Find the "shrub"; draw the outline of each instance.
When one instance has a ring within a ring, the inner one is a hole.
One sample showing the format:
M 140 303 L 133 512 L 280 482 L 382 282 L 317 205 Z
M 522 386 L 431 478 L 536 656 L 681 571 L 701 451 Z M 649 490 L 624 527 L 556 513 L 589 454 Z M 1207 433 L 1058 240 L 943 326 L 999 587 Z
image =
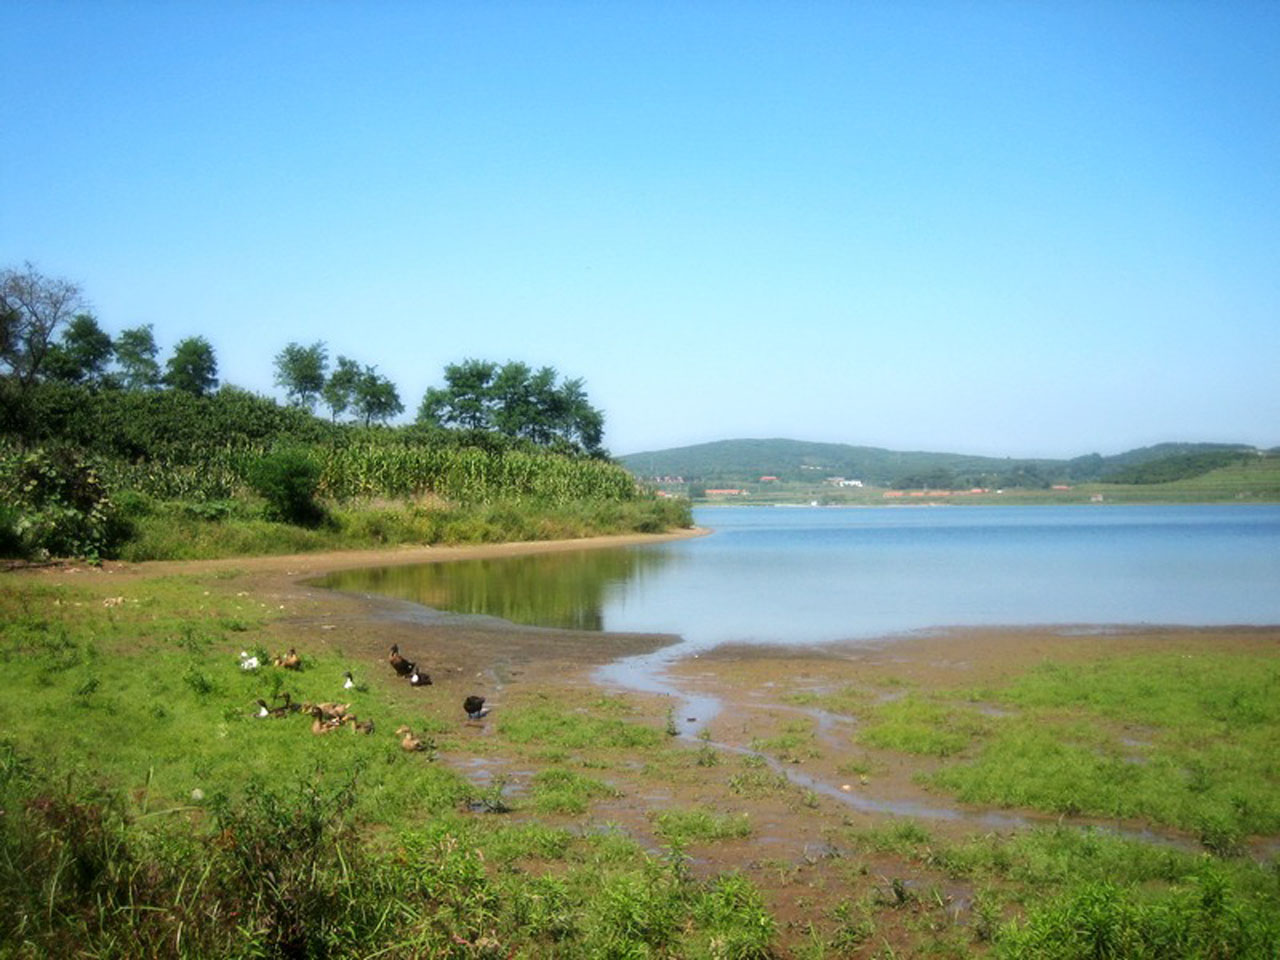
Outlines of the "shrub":
M 97 464 L 88 457 L 66 449 L 0 452 L 0 501 L 7 507 L 0 517 L 0 545 L 8 555 L 35 557 L 84 557 L 95 561 L 113 554 L 128 533 L 128 526 L 114 505 L 100 476 Z
M 308 527 L 318 526 L 325 518 L 325 512 L 315 499 L 322 468 L 304 452 L 296 449 L 276 452 L 261 457 L 250 469 L 249 483 L 267 501 L 267 518 Z

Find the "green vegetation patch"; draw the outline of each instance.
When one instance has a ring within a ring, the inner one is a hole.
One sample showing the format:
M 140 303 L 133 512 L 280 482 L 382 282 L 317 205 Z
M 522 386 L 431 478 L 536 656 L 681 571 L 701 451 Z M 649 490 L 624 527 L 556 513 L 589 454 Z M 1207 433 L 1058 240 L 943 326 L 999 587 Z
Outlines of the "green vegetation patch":
M 618 796 L 618 790 L 603 782 L 568 770 L 556 768 L 543 771 L 534 776 L 532 783 L 532 795 L 534 808 L 541 813 L 584 814 L 593 799 Z
M 943 705 L 918 695 L 913 694 L 883 704 L 867 712 L 870 717 L 856 738 L 865 745 L 915 754 L 944 757 L 959 753 L 992 730 L 990 720 L 973 709 Z
M 774 736 L 754 739 L 750 745 L 753 750 L 771 753 L 785 762 L 799 762 L 820 757 L 821 753 L 816 746 L 814 734 L 814 722 L 807 718 L 786 722 Z
M 1000 689 L 909 696 L 859 709 L 864 722 L 857 738 L 865 745 L 917 754 L 957 759 L 921 779 L 973 804 L 1028 807 L 1057 813 L 1146 819 L 1192 832 L 1213 852 L 1236 853 L 1247 835 L 1280 833 L 1280 760 L 1273 747 L 1280 738 L 1280 661 L 1273 656 L 1230 653 L 1158 653 L 1102 659 L 1084 664 L 1046 663 Z M 977 699 L 1004 712 L 992 716 L 971 705 Z
M 498 730 L 507 739 L 518 744 L 534 744 L 571 749 L 598 748 L 652 748 L 662 743 L 666 737 L 661 729 L 612 717 L 599 717 L 585 709 L 566 711 L 548 702 L 535 702 L 532 706 L 518 707 L 505 711 Z
M 876 829 L 849 833 L 855 846 L 893 852 L 976 890 L 970 926 L 975 940 L 993 945 L 997 956 L 1022 958 L 1139 957 L 1273 957 L 1280 943 L 1280 912 L 1275 909 L 1277 893 L 1275 867 L 1242 859 L 1223 861 L 1173 848 L 1127 839 L 1096 830 L 1061 826 L 1020 831 L 1008 836 L 989 834 L 954 842 L 938 837 L 911 820 Z M 1003 919 L 1005 904 L 1025 907 L 1022 919 Z
M 656 832 L 670 843 L 682 845 L 692 842 L 706 842 L 746 838 L 754 832 L 747 814 L 722 814 L 702 808 L 694 808 L 686 810 L 665 810 L 653 816 Z
M 1273 747 L 1280 735 L 1280 660 L 1236 654 L 1189 654 L 1169 653 L 1110 659 L 1072 666 L 1046 664 L 1000 691 L 991 691 L 991 699 L 1021 708 L 1024 717 L 1016 722 L 1000 722 L 973 762 L 946 768 L 932 779 L 968 802 L 1026 805 L 1058 812 L 1148 818 L 1197 833 L 1211 849 L 1232 853 L 1246 834 L 1272 834 L 1280 831 L 1280 761 Z

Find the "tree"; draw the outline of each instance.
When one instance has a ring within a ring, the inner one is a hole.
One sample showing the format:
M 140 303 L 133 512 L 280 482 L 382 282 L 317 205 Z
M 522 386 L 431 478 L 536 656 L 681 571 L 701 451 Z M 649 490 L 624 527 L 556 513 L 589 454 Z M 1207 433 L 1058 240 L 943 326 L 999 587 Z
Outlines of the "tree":
M 363 372 L 359 364 L 345 356 L 338 356 L 335 369 L 322 389 L 322 398 L 331 411 L 331 417 L 334 421 L 354 404 L 357 387 Z
M 122 331 L 115 341 L 115 353 L 117 365 L 120 369 L 122 385 L 129 390 L 150 390 L 160 385 L 162 377 L 156 358 L 158 351 L 154 338 L 151 323 Z
M 284 388 L 291 404 L 312 410 L 325 388 L 328 357 L 324 342 L 318 341 L 307 348 L 295 342 L 288 344 L 275 358 L 275 384 Z
M 424 397 L 418 416 L 420 422 L 473 430 L 494 430 L 492 411 L 493 403 L 492 389 L 498 366 L 492 362 L 469 359 L 460 364 L 450 364 L 444 369 L 446 388 L 429 388 Z
M 86 308 L 79 286 L 65 279 L 44 276 L 28 261 L 22 270 L 6 269 L 0 272 L 0 361 L 23 389 L 38 380 L 57 329 Z
M 558 393 L 557 414 L 557 432 L 566 439 L 579 445 L 587 452 L 595 456 L 602 455 L 604 417 L 603 412 L 589 405 L 583 379 L 578 378 L 564 382 Z
M 93 316 L 87 313 L 80 313 L 75 316 L 64 330 L 60 342 L 51 345 L 44 361 L 45 373 L 49 378 L 65 382 L 93 385 L 101 385 L 107 378 L 106 370 L 114 352 L 114 346 L 110 336 L 102 330 Z
M 205 396 L 217 387 L 217 364 L 212 346 L 202 337 L 190 337 L 179 342 L 166 366 L 165 383 L 171 387 L 198 396 Z
M 402 412 L 404 408 L 394 384 L 388 379 L 377 374 L 375 366 L 365 367 L 356 383 L 353 400 L 353 406 L 358 415 L 362 417 L 367 427 L 372 421 L 383 422 Z
M 525 364 L 511 361 L 500 367 L 489 361 L 468 360 L 445 368 L 445 387 L 427 389 L 417 418 L 420 423 L 471 430 L 494 431 L 510 437 L 524 438 L 542 446 L 565 446 L 595 455 L 602 454 L 603 414 L 588 403 L 583 380 L 573 379 L 557 385 L 557 373 L 553 367 L 543 367 L 535 373 Z

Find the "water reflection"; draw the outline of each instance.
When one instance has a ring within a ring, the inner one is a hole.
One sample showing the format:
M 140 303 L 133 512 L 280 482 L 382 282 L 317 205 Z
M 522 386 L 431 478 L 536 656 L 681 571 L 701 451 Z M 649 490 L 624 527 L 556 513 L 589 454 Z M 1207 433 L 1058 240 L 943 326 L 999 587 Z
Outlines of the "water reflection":
M 595 549 L 513 557 L 453 561 L 444 563 L 362 569 L 340 572 L 317 582 L 320 586 L 344 591 L 381 594 L 456 613 L 494 616 L 519 624 L 588 631 L 605 630 L 605 609 L 631 586 L 663 568 L 672 558 L 663 550 Z

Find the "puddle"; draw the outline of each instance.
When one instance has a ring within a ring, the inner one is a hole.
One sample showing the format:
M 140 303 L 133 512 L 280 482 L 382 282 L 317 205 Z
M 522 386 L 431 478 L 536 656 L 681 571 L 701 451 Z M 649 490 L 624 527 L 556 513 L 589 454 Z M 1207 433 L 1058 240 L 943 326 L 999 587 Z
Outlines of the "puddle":
M 628 690 L 665 696 L 672 698 L 671 716 L 678 736 L 688 739 L 694 738 L 721 712 L 722 704 L 718 697 L 694 693 L 680 688 L 666 678 L 664 668 L 671 662 L 669 657 L 646 654 L 621 659 L 597 668 L 593 677 L 595 682 Z
M 617 687 L 671 697 L 677 706 L 671 711 L 679 737 L 735 755 L 760 757 L 770 769 L 786 778 L 791 784 L 835 801 L 860 812 L 976 825 L 986 829 L 1006 831 L 1052 825 L 1064 825 L 1084 830 L 1093 829 L 1127 839 L 1191 850 L 1201 849 L 1193 840 L 1144 828 L 1050 815 L 1021 814 L 994 810 L 972 810 L 901 798 L 893 799 L 877 798 L 856 787 L 849 790 L 747 747 L 699 737 L 724 706 L 718 697 L 686 691 L 667 678 L 664 669 L 672 660 L 669 653 L 664 656 L 651 654 L 621 659 L 596 670 L 595 681 Z M 812 717 L 818 725 L 817 733 L 827 740 L 837 738 L 836 724 L 851 724 L 851 719 L 810 707 L 770 704 L 770 709 L 788 710 Z

